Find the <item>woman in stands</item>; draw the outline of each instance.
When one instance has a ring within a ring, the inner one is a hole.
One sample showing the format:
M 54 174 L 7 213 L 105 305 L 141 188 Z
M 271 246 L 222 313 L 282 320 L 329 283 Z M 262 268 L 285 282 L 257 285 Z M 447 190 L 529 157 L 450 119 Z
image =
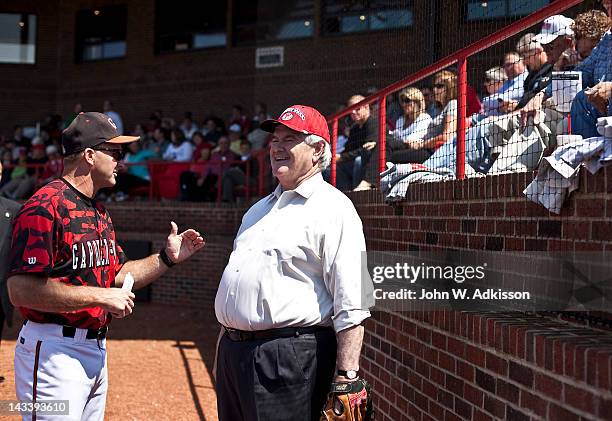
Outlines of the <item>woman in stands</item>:
M 434 78 L 433 91 L 435 100 L 443 106 L 442 112 L 432 120 L 429 126 L 425 137 L 421 143 L 421 147 L 435 150 L 448 141 L 455 137 L 457 128 L 457 76 L 452 72 L 444 70 L 436 74 Z
M 422 147 L 423 140 L 427 134 L 428 128 L 432 121 L 431 117 L 426 111 L 425 99 L 421 91 L 414 87 L 408 87 L 400 92 L 399 99 L 404 115 L 398 118 L 393 133 L 393 137 L 389 141 L 390 157 L 390 161 L 396 163 L 423 163 L 432 153 L 431 149 Z

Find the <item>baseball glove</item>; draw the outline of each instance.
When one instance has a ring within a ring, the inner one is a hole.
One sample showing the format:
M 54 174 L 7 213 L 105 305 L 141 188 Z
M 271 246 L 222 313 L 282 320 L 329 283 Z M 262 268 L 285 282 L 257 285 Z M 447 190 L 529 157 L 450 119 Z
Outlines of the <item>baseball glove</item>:
M 351 382 L 332 383 L 330 392 L 326 403 L 322 411 L 320 421 L 368 421 L 372 420 L 373 411 L 370 386 L 364 379 L 359 379 Z

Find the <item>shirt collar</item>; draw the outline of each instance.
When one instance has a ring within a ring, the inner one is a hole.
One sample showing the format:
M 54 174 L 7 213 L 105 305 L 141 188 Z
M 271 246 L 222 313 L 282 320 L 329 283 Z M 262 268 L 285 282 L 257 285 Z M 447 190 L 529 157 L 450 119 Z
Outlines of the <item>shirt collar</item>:
M 319 185 L 324 182 L 321 172 L 317 172 L 317 173 L 307 179 L 303 181 L 293 190 L 298 194 L 307 199 L 310 198 Z M 271 196 L 272 197 L 279 198 L 283 192 L 282 186 L 279 183 Z

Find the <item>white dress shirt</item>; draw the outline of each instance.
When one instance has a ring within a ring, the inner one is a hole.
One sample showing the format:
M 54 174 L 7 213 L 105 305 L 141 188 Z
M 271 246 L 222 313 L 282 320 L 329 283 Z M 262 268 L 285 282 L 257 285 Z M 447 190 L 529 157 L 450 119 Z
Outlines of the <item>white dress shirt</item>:
M 303 181 L 295 190 L 283 191 L 280 184 L 273 193 L 257 202 L 244 216 L 234 244 L 234 248 L 222 277 L 215 301 L 215 310 L 218 321 L 224 326 L 247 331 L 287 327 L 299 327 L 319 325 L 333 325 L 336 332 L 359 324 L 370 315 L 368 309 L 373 303 L 371 279 L 362 279 L 361 259 L 365 257 L 365 242 L 361 221 L 351 201 L 338 190 L 323 180 L 321 173 Z

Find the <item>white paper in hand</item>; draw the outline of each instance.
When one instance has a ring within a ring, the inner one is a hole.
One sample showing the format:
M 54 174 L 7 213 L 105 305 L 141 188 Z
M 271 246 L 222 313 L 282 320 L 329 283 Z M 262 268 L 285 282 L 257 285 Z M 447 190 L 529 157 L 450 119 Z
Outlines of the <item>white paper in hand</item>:
M 122 289 L 131 291 L 134 283 L 134 279 L 130 272 L 128 272 L 124 279 L 123 286 L 122 284 Z

